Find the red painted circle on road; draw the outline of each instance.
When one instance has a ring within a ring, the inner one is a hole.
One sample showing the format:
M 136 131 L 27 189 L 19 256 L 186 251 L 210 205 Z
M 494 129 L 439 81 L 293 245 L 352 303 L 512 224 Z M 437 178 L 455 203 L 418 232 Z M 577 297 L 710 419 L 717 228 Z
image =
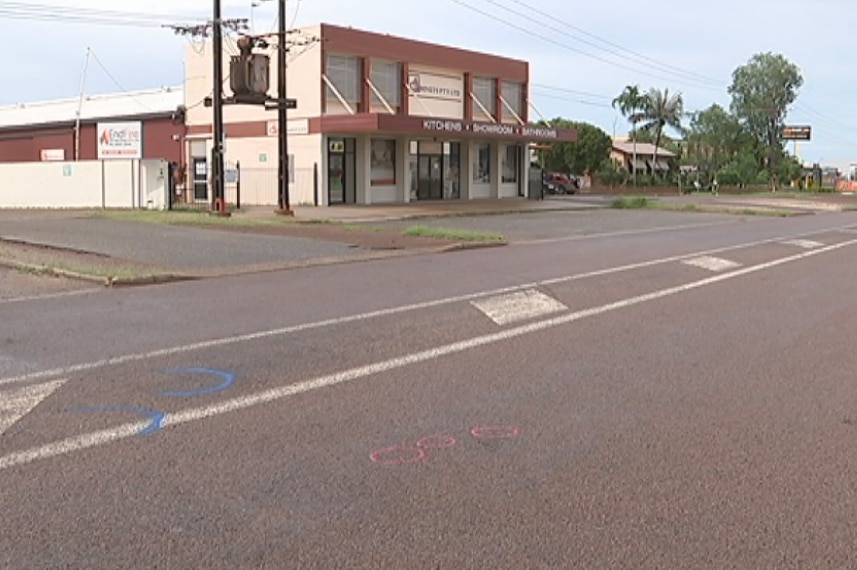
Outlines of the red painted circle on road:
M 416 445 L 421 448 L 428 449 L 442 449 L 451 447 L 456 444 L 456 439 L 450 436 L 442 435 L 436 436 L 427 436 L 420 439 Z
M 375 450 L 370 455 L 370 459 L 374 462 L 386 465 L 399 465 L 418 462 L 426 457 L 426 452 L 422 449 L 418 447 L 394 446 Z
M 512 438 L 518 436 L 521 431 L 519 427 L 511 426 L 484 426 L 480 427 L 475 427 L 471 430 L 471 434 L 476 438 L 489 439 L 503 439 Z

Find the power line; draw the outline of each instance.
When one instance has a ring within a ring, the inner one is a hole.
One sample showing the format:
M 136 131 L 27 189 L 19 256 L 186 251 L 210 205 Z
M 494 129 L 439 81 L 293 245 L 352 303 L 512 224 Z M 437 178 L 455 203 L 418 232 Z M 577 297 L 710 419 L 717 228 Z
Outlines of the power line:
M 675 78 L 659 75 L 611 60 L 607 58 L 591 53 L 538 32 L 497 16 L 491 13 L 471 5 L 461 0 L 449 0 L 467 9 L 512 28 L 525 33 L 531 37 L 535 37 L 547 42 L 606 64 L 626 70 L 634 73 L 638 73 L 669 82 L 678 82 Z M 721 91 L 722 89 L 707 85 L 696 85 L 694 86 L 703 89 Z M 522 18 L 535 21 L 529 17 L 523 14 Z M 545 27 L 544 23 L 536 21 L 540 26 Z
M 618 44 L 600 37 L 570 23 L 559 19 L 557 15 L 545 12 L 536 7 L 521 0 L 514 0 L 515 3 L 527 9 L 529 12 L 537 14 L 560 24 L 567 28 L 575 31 L 582 35 L 639 59 L 650 62 L 658 67 L 668 70 L 672 70 L 680 74 L 717 85 L 723 85 L 722 81 L 687 70 L 680 67 L 671 65 L 641 53 L 622 46 Z M 602 48 L 611 53 L 616 53 L 615 51 Z M 597 46 L 589 42 L 584 42 L 588 45 Z
M 89 48 L 89 54 L 99 67 L 116 86 L 123 93 L 131 95 L 131 99 L 138 103 L 142 107 L 152 112 L 152 109 L 142 102 L 124 87 L 108 69 L 100 59 L 92 48 Z
M 195 20 L 201 19 L 198 15 L 164 14 L 81 8 L 76 8 L 58 5 L 36 4 L 17 2 L 1 2 L 0 7 L 0 17 L 11 19 L 67 23 L 143 27 L 159 27 L 163 21 L 184 18 Z

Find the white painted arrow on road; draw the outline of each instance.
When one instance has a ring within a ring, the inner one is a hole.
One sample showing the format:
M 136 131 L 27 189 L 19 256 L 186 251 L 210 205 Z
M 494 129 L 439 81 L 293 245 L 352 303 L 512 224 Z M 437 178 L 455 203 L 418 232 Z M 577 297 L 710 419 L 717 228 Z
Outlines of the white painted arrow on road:
M 8 429 L 65 383 L 65 379 L 11 390 L 0 391 L 0 435 Z

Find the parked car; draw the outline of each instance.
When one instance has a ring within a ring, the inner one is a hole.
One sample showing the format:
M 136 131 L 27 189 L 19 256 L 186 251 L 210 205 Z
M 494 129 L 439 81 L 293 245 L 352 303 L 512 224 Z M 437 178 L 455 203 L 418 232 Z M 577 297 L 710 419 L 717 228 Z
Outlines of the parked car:
M 579 187 L 579 182 L 576 177 L 560 173 L 551 173 L 544 174 L 543 183 L 545 193 L 550 194 L 577 194 Z

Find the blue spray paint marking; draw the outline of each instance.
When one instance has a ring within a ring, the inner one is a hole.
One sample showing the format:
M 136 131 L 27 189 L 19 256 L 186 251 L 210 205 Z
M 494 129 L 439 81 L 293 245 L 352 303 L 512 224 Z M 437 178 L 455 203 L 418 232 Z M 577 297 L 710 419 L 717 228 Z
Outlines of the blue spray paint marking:
M 166 418 L 167 413 L 159 412 L 154 410 L 133 406 L 108 406 L 106 407 L 82 408 L 78 411 L 89 412 L 102 412 L 121 411 L 132 412 L 142 414 L 151 418 L 150 424 L 140 431 L 137 435 L 148 435 L 157 431 L 163 427 L 163 423 Z
M 221 370 L 204 368 L 183 368 L 181 369 L 168 370 L 164 372 L 170 374 L 207 374 L 217 376 L 223 379 L 222 383 L 210 387 L 196 390 L 182 391 L 174 391 L 162 392 L 161 394 L 165 396 L 176 397 L 187 397 L 205 395 L 221 391 L 230 387 L 237 376 L 233 373 Z

